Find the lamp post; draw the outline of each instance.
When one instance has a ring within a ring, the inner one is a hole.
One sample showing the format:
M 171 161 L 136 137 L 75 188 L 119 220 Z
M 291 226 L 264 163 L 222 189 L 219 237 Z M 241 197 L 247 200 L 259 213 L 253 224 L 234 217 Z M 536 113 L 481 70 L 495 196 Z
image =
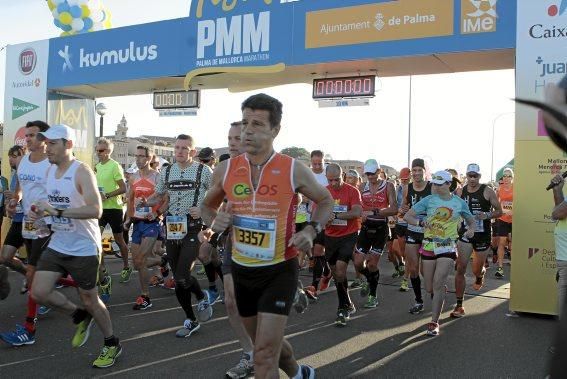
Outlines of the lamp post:
M 495 126 L 497 121 L 504 116 L 515 114 L 515 112 L 507 112 L 497 115 L 493 120 L 492 127 L 491 158 L 491 180 L 495 180 L 494 175 L 494 153 L 495 133 Z
M 96 113 L 100 116 L 99 123 L 99 137 L 103 137 L 103 120 L 104 116 L 106 113 L 107 109 L 104 103 L 98 103 L 96 106 Z

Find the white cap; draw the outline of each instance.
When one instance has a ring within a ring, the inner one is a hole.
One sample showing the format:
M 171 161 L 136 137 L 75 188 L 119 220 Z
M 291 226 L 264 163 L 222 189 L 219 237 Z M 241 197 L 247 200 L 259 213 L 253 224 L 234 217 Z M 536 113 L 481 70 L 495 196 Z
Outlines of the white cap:
M 126 173 L 131 174 L 135 174 L 138 170 L 138 169 L 133 167 L 129 167 L 126 171 Z
M 375 173 L 381 168 L 378 162 L 374 159 L 368 159 L 364 164 L 364 173 Z
M 452 181 L 452 176 L 449 172 L 445 171 L 439 171 L 433 174 L 431 182 L 434 184 L 440 184 L 451 183 Z
M 468 165 L 466 171 L 467 175 L 469 173 L 475 173 L 480 174 L 480 168 L 478 164 L 472 163 Z
M 46 139 L 54 140 L 57 139 L 64 139 L 72 142 L 75 138 L 75 133 L 73 129 L 66 125 L 62 124 L 50 126 L 48 130 L 44 132 L 38 133 Z

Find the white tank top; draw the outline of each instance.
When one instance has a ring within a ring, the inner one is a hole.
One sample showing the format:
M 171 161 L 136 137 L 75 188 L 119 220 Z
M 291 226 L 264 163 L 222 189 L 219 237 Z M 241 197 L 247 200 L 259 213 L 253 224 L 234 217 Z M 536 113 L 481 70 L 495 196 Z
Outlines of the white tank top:
M 51 165 L 47 158 L 39 162 L 34 163 L 29 160 L 29 154 L 26 154 L 22 159 L 17 170 L 17 174 L 20 187 L 22 191 L 22 205 L 25 216 L 29 213 L 32 203 L 47 199 L 46 184 L 46 177 Z
M 101 234 L 97 219 L 72 219 L 64 217 L 58 217 L 52 216 L 52 229 L 53 233 L 48 247 L 60 253 L 75 256 L 90 256 L 97 255 L 102 251 L 101 242 Z M 83 196 L 78 192 L 76 184 L 76 171 L 80 167 L 81 162 L 74 160 L 68 169 L 60 178 L 56 178 L 56 170 L 55 166 L 50 170 L 47 179 L 47 195 L 49 203 L 57 209 L 72 208 L 80 207 L 86 205 Z

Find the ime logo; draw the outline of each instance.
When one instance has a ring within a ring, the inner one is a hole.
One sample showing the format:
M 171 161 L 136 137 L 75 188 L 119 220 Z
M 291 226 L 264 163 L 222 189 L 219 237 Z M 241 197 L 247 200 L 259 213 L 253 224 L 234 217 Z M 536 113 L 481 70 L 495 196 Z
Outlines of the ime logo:
M 559 7 L 556 5 L 551 5 L 548 9 L 548 15 L 552 17 L 554 17 L 558 15 L 563 15 L 567 9 L 567 0 L 561 0 L 561 3 Z

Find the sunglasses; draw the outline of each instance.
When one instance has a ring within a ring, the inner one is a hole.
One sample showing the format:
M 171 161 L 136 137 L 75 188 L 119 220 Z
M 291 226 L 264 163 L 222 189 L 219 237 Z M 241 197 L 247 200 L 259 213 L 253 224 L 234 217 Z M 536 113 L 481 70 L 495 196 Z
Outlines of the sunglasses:
M 108 149 L 98 149 L 96 150 L 98 153 L 102 153 L 106 151 Z
M 503 175 L 504 178 L 512 178 L 512 176 L 510 175 Z
M 339 182 L 342 180 L 339 178 L 327 178 L 327 180 L 329 183 L 332 182 Z
M 477 174 L 467 174 L 467 177 L 470 178 L 479 178 L 479 175 Z
M 135 158 L 146 158 L 149 156 L 143 155 L 135 155 Z
M 372 173 L 368 172 L 364 174 L 367 176 L 372 176 L 377 175 L 377 172 Z

